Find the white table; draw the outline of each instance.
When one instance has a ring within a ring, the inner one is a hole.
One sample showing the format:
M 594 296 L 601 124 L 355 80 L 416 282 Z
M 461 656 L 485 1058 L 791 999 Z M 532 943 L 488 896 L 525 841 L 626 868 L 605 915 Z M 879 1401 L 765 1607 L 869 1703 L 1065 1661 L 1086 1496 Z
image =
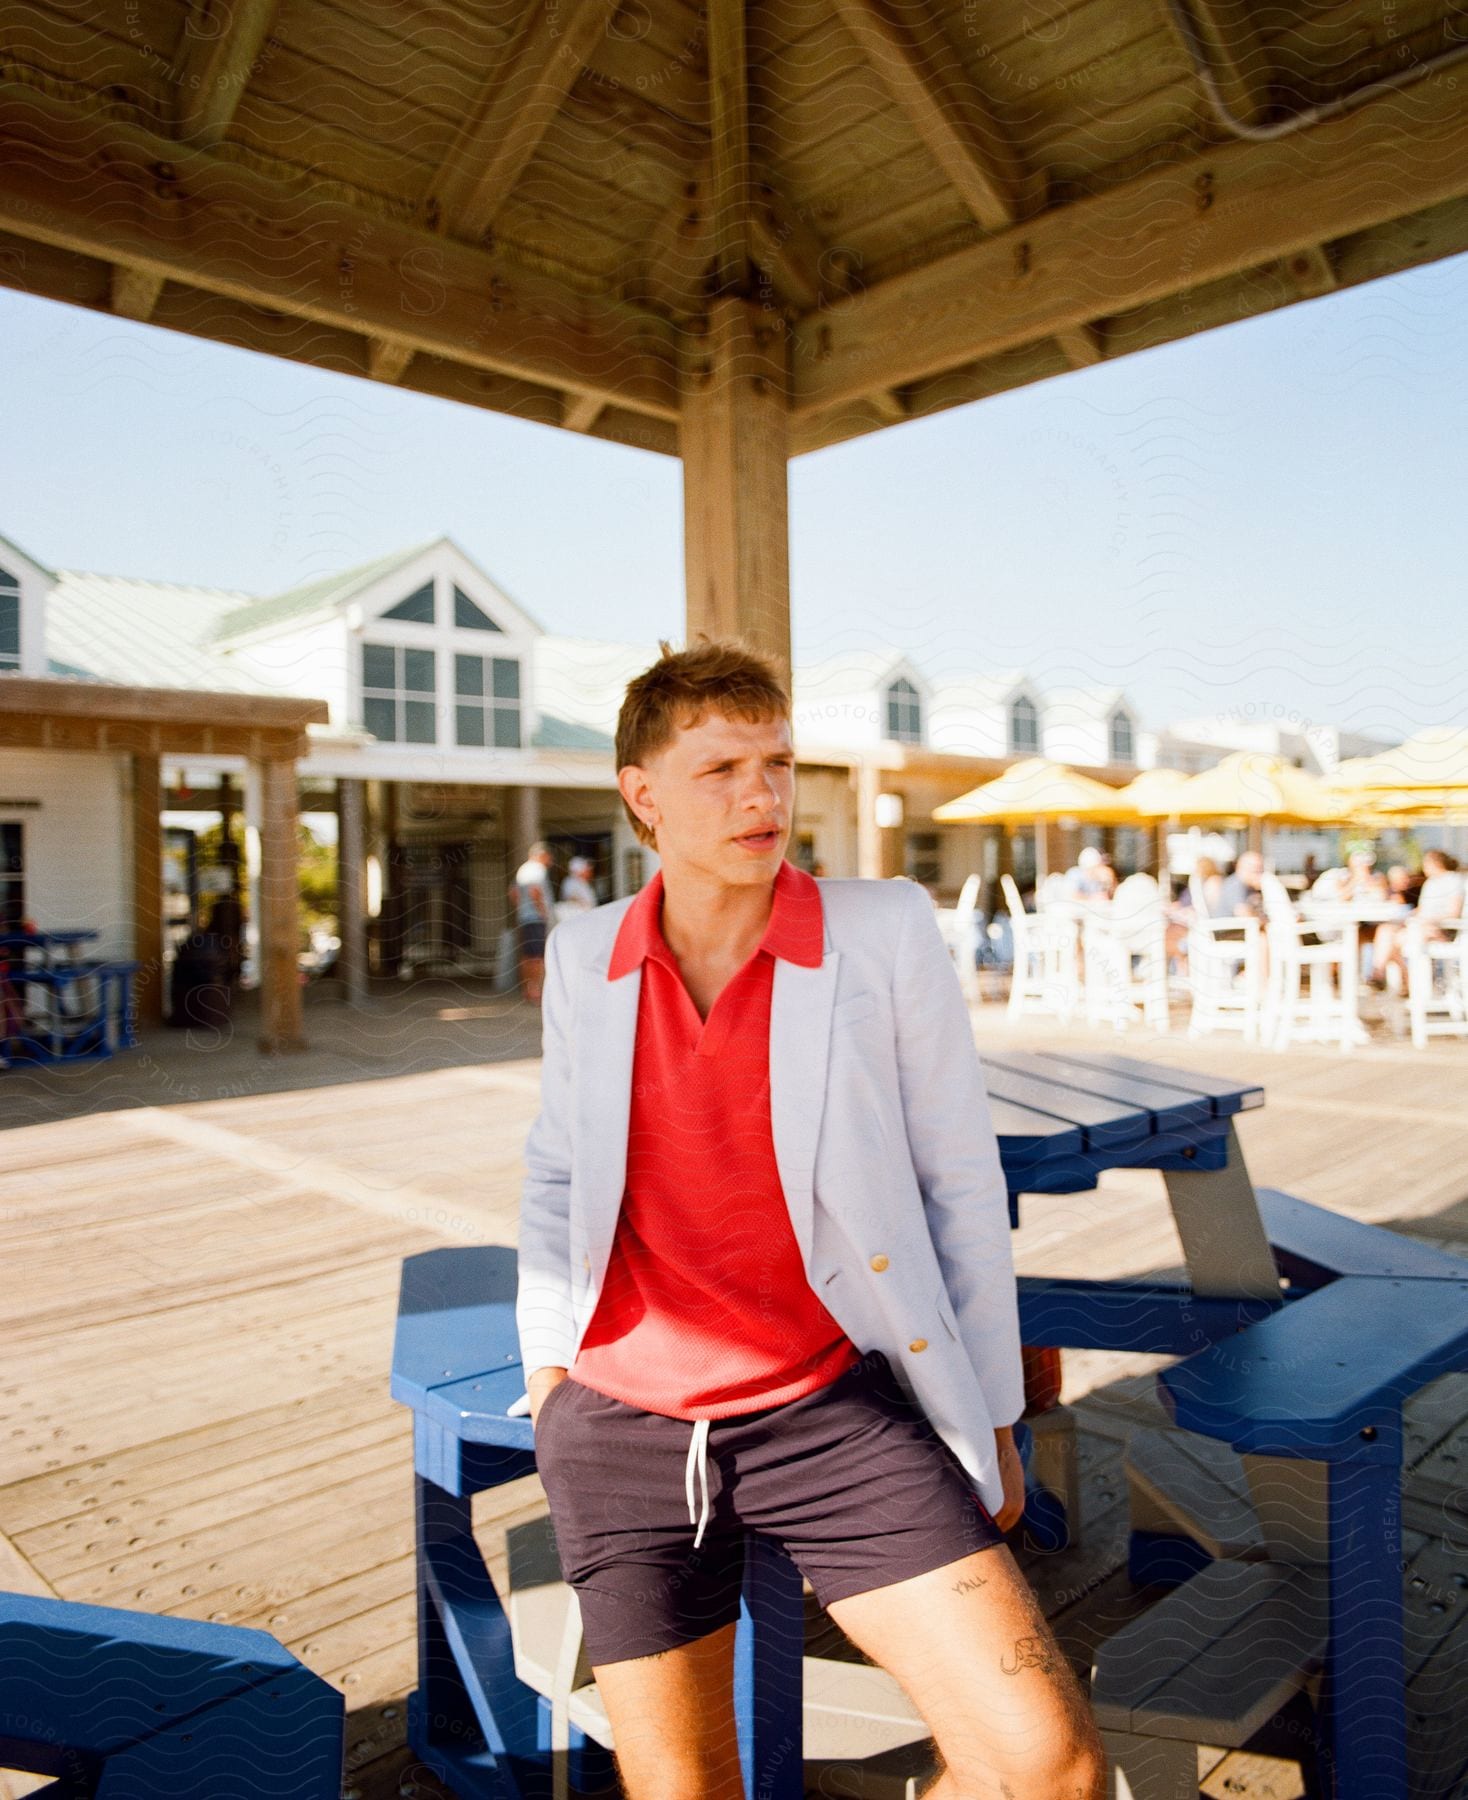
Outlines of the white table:
M 1357 1012 L 1360 987 L 1360 932 L 1362 927 L 1404 921 L 1413 911 L 1406 903 L 1381 900 L 1347 900 L 1313 899 L 1307 895 L 1297 901 L 1297 908 L 1303 918 L 1322 933 L 1339 931 L 1343 940 L 1342 975 L 1343 996 L 1353 1020 L 1351 1035 L 1359 1044 L 1370 1040 Z

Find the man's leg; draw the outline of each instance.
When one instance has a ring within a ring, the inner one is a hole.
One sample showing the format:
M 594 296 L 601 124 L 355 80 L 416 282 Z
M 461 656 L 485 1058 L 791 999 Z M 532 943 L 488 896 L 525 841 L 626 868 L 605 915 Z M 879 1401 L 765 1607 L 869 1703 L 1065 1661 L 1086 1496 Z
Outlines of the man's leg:
M 627 1800 L 744 1800 L 733 1701 L 733 1650 L 737 1624 L 731 1623 L 705 1636 L 673 1649 L 616 1662 L 591 1665 L 613 1731 L 615 1760 Z
M 932 1800 L 1098 1800 L 1105 1794 L 1105 1755 L 1086 1695 L 1054 1637 L 1035 1596 L 1006 1545 L 996 1544 L 926 1573 L 831 1602 L 825 1610 L 854 1644 L 900 1682 L 927 1723 L 946 1769 L 928 1793 Z

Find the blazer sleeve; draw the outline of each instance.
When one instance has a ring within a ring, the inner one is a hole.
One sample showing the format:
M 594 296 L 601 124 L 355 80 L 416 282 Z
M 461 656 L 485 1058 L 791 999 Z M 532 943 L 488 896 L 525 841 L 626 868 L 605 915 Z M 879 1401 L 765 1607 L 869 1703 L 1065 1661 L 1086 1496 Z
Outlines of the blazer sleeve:
M 547 935 L 542 1005 L 541 1107 L 524 1144 L 525 1173 L 520 1201 L 516 1324 L 525 1381 L 541 1366 L 569 1366 L 574 1341 L 569 1224 L 569 1200 L 571 1171 L 572 997 L 563 961 L 564 934 L 560 927 Z
M 1019 1419 L 1025 1404 L 1016 1276 L 1013 1263 L 1007 1192 L 983 1074 L 964 995 L 927 892 L 919 884 L 910 885 L 902 915 L 895 960 L 894 1001 L 898 1071 L 909 1147 L 944 1281 L 994 1426 L 1005 1427 Z

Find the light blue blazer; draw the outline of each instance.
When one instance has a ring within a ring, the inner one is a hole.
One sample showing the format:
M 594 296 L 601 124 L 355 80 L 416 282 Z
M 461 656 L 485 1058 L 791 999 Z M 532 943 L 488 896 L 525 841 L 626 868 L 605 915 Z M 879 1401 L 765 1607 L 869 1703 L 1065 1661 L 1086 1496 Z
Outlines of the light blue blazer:
M 815 968 L 776 958 L 771 1001 L 770 1072 L 773 1148 L 793 1229 L 811 1288 L 861 1351 L 879 1347 L 963 1465 L 991 1514 L 1004 1504 L 994 1430 L 1018 1420 L 1024 1405 L 1017 1297 L 1005 1184 L 968 1010 L 926 890 L 906 879 L 819 878 L 825 921 L 824 960 Z M 545 1365 L 571 1366 L 600 1295 L 623 1195 L 641 967 L 612 982 L 605 972 L 630 897 L 562 921 L 548 936 L 543 1006 L 542 1106 L 525 1142 L 516 1318 L 525 1379 Z

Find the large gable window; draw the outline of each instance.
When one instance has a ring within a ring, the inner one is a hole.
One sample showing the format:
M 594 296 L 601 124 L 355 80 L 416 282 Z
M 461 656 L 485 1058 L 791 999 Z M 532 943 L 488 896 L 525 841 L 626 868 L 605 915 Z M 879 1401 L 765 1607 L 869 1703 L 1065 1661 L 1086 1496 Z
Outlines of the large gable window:
M 0 567 L 0 670 L 16 670 L 21 666 L 20 645 L 20 594 L 18 578 Z
M 886 734 L 889 739 L 911 742 L 921 742 L 921 710 L 920 697 L 914 683 L 903 677 L 898 677 L 886 689 Z
M 1010 753 L 1016 755 L 1036 754 L 1039 749 L 1039 724 L 1037 708 L 1029 697 L 1021 695 L 1012 702 L 1009 712 Z
M 1131 764 L 1134 760 L 1134 736 L 1132 719 L 1126 711 L 1119 709 L 1109 717 L 1109 758 L 1112 763 Z
M 385 619 L 432 625 L 435 621 L 434 584 L 431 580 L 379 616 Z
M 455 654 L 456 740 L 461 747 L 519 748 L 522 742 L 521 719 L 520 665 L 516 659 L 461 653 Z
M 412 743 L 436 742 L 435 691 L 437 654 L 432 650 L 399 645 L 363 643 L 362 656 L 363 723 L 379 740 Z
M 473 600 L 457 584 L 453 586 L 454 625 L 460 629 L 500 632 L 502 628 Z

